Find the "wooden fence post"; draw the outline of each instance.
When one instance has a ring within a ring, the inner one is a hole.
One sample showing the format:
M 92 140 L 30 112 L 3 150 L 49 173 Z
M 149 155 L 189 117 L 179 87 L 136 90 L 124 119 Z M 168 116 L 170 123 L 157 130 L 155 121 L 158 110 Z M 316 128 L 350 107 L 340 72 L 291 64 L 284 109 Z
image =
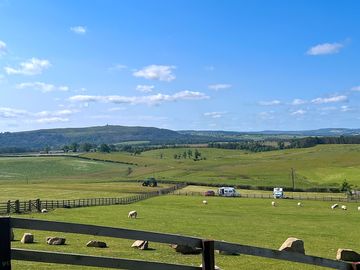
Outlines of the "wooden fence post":
M 0 217 L 0 240 L 1 238 L 0 245 L 0 270 L 11 270 L 11 250 L 10 235 L 11 231 L 10 224 L 10 218 L 8 217 Z
M 215 265 L 214 246 L 214 241 L 212 240 L 202 240 L 202 270 L 213 270 L 215 269 Z
M 40 199 L 37 199 L 36 202 L 36 207 L 38 212 L 41 212 L 41 203 Z
M 8 200 L 7 205 L 7 214 L 10 214 L 11 210 L 11 202 L 12 201 Z
M 21 201 L 17 200 L 15 202 L 15 213 L 20 213 L 20 202 Z

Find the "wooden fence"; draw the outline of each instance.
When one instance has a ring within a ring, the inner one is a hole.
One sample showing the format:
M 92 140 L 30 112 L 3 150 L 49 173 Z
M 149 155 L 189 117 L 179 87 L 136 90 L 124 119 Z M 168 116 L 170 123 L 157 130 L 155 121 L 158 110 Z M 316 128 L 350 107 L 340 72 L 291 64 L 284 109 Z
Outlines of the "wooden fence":
M 4 203 L 0 203 L 0 214 L 23 213 L 35 211 L 39 212 L 43 209 L 68 208 L 84 207 L 93 206 L 100 206 L 122 204 L 120 205 L 128 204 L 136 202 L 152 197 L 156 196 L 170 193 L 184 186 L 181 183 L 172 187 L 166 188 L 153 192 L 149 192 L 130 196 L 126 197 L 114 198 L 90 198 L 82 199 L 60 200 L 42 200 L 38 199 L 34 200 L 22 201 L 17 200 L 13 201 L 9 201 Z
M 298 253 L 275 250 L 220 241 L 206 240 L 199 238 L 177 235 L 109 227 L 79 224 L 19 218 L 0 217 L 0 270 L 11 270 L 11 260 L 16 260 L 51 263 L 90 266 L 106 268 L 137 270 L 214 270 L 215 261 L 214 250 L 224 251 L 262 257 L 301 263 L 325 267 L 334 269 L 351 270 L 360 270 L 360 264 L 334 260 L 306 255 Z M 202 267 L 136 260 L 93 256 L 77 254 L 39 251 L 24 249 L 11 249 L 10 233 L 12 228 L 52 231 L 93 235 L 136 240 L 140 239 L 160 243 L 185 245 L 202 248 Z
M 334 196 L 323 196 L 319 195 L 315 196 L 299 195 L 289 195 L 284 199 L 305 200 L 326 201 L 343 202 L 360 202 L 360 198 L 357 196 L 344 197 Z M 274 198 L 272 194 L 260 194 L 262 193 L 257 194 L 253 193 L 255 194 L 239 194 L 241 195 L 234 197 L 237 198 L 255 198 L 272 199 Z M 181 191 L 174 191 L 174 195 L 196 196 L 204 196 L 204 192 Z

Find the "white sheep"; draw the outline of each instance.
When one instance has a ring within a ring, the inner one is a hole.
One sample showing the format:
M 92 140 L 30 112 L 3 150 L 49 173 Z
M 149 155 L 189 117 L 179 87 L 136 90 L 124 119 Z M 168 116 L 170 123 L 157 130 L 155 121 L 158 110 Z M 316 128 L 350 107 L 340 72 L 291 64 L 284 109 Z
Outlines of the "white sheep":
M 41 213 L 47 213 L 48 211 L 48 210 L 44 208 L 44 209 L 41 210 Z
M 331 210 L 332 208 L 333 210 L 339 206 L 338 204 L 334 204 L 331 206 Z
M 276 205 L 275 201 L 272 201 L 271 204 L 274 208 Z
M 300 201 L 299 203 L 298 201 L 297 206 L 302 207 L 302 203 Z
M 360 206 L 358 206 L 358 211 L 360 211 Z
M 347 209 L 346 205 L 342 205 L 341 208 L 343 210 L 347 210 Z
M 128 214 L 128 218 L 137 218 L 137 211 L 133 210 L 134 211 L 130 211 Z
M 201 201 L 204 202 L 202 203 L 206 205 L 207 203 L 207 201 L 206 200 Z

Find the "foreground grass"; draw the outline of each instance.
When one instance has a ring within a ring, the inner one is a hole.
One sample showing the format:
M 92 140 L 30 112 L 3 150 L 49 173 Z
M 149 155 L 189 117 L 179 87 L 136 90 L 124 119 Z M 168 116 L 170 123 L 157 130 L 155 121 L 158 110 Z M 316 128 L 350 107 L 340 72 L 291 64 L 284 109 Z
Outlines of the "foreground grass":
M 278 200 L 278 207 L 271 207 L 271 200 L 261 199 L 224 198 L 212 197 L 207 197 L 208 205 L 202 205 L 203 197 L 191 197 L 170 195 L 150 199 L 130 205 L 68 209 L 58 209 L 47 214 L 40 214 L 20 215 L 23 217 L 109 226 L 188 235 L 277 249 L 288 236 L 299 237 L 305 241 L 305 249 L 307 254 L 334 258 L 338 247 L 360 250 L 360 232 L 357 228 L 360 220 L 360 214 L 355 204 L 348 204 L 348 211 L 330 210 L 330 203 L 307 201 L 303 202 L 304 206 L 300 208 L 296 206 L 297 201 L 287 200 Z M 37 243 L 30 245 L 23 245 L 18 242 L 13 242 L 13 247 L 37 249 L 138 259 L 197 265 L 201 263 L 201 257 L 197 255 L 180 255 L 176 253 L 166 245 L 150 243 L 150 247 L 155 250 L 143 251 L 135 250 L 130 248 L 132 240 L 114 239 L 82 235 L 40 232 L 33 231 Z M 320 269 L 315 267 L 247 256 L 232 256 L 216 255 L 216 264 L 225 270 L 234 269 Z M 95 269 L 91 268 L 31 263 L 13 261 L 14 269 L 85 269 Z M 66 236 L 67 240 L 67 246 L 46 246 L 45 241 L 45 236 Z M 94 249 L 85 247 L 86 242 L 91 239 L 105 240 L 110 246 L 106 249 Z M 138 210 L 139 218 L 135 220 L 127 219 L 127 212 L 134 209 Z M 15 230 L 16 238 L 20 238 L 24 230 Z

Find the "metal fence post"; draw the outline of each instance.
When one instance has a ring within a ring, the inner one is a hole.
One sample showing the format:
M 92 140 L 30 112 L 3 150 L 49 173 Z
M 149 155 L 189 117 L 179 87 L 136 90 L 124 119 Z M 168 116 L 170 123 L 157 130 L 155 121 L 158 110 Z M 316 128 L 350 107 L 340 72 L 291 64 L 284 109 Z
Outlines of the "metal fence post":
M 215 269 L 215 265 L 214 246 L 214 241 L 212 240 L 202 240 L 202 270 L 213 270 Z
M 11 232 L 10 223 L 10 218 L 8 217 L 0 217 L 0 240 L 1 238 L 0 245 L 0 270 L 11 270 L 11 248 L 10 237 Z

